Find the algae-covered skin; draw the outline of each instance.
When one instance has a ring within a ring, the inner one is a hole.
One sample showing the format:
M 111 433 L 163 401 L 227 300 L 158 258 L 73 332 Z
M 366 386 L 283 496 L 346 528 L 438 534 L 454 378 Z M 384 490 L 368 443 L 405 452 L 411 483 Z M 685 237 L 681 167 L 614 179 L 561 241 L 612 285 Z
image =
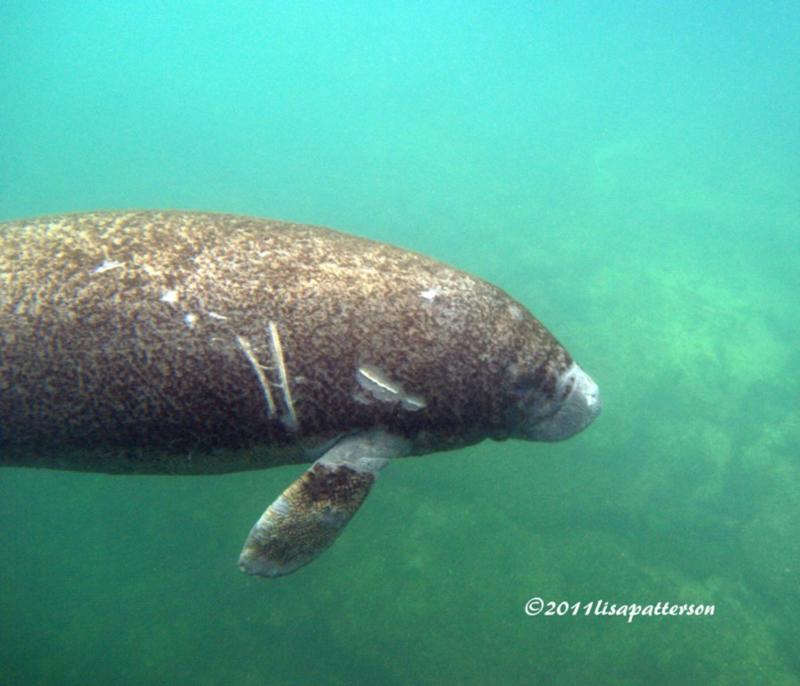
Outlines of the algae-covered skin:
M 314 448 L 340 434 L 381 424 L 414 440 L 414 453 L 455 447 L 487 437 L 504 438 L 519 432 L 521 396 L 541 395 L 541 415 L 552 409 L 557 378 L 573 364 L 568 354 L 525 308 L 488 283 L 417 254 L 322 228 L 227 215 L 175 212 L 123 212 L 58 216 L 0 224 L 0 444 L 3 463 L 114 472 L 208 473 L 258 468 L 307 459 L 297 446 Z
M 452 449 L 485 439 L 563 440 L 586 427 L 600 410 L 597 386 L 535 317 L 496 286 L 419 254 L 323 228 L 231 215 L 189 212 L 135 211 L 66 215 L 0 224 L 0 464 L 120 473 L 210 474 L 319 460 L 264 513 L 273 528 L 280 519 L 281 551 L 295 550 L 300 530 L 320 549 L 319 526 L 337 533 L 364 499 L 379 470 L 389 458 Z M 263 548 L 267 536 L 262 527 L 256 546 Z

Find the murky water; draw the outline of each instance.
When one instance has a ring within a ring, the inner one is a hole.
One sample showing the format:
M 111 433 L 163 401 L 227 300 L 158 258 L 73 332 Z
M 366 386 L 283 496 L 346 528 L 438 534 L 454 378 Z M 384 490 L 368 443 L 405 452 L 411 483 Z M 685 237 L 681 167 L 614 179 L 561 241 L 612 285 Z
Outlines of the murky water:
M 800 462 L 798 287 L 800 283 L 800 11 L 795 3 L 506 3 L 502 9 L 465 3 L 102 3 L 30 2 L 0 4 L 0 219 L 95 208 L 176 207 L 238 212 L 328 225 L 430 254 L 497 283 L 536 312 L 602 386 L 605 413 L 584 433 L 562 444 L 487 443 L 462 451 L 392 464 L 340 541 L 313 565 L 277 581 L 245 577 L 235 564 L 244 536 L 265 505 L 299 473 L 298 467 L 214 477 L 123 477 L 5 469 L 0 476 L 0 684 L 490 684 L 799 684 Z M 597 608 L 656 604 L 714 606 L 714 615 L 611 616 Z M 554 616 L 527 616 L 523 608 L 534 596 L 553 603 Z

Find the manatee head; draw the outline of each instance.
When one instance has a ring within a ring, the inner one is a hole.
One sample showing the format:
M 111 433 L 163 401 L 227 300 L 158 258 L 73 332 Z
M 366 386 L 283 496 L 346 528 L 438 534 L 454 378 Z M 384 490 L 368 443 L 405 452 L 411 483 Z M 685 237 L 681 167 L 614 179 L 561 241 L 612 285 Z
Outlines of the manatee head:
M 516 361 L 507 367 L 505 381 L 508 428 L 510 437 L 536 441 L 559 441 L 575 435 L 590 425 L 602 410 L 598 386 L 542 324 L 532 317 L 526 317 L 526 331 L 517 338 Z
M 541 388 L 523 381 L 517 385 L 519 415 L 520 419 L 512 433 L 513 437 L 539 441 L 556 441 L 568 438 L 581 431 L 594 421 L 600 412 L 601 406 L 598 386 L 580 366 L 573 362 L 568 368 L 557 375 L 551 391 L 545 392 Z

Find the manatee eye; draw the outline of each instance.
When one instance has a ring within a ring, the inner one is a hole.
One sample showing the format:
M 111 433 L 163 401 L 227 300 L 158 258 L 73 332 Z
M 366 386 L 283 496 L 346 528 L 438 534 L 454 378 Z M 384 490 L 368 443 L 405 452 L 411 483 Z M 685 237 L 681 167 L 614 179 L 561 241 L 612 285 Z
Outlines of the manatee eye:
M 536 377 L 532 374 L 523 374 L 512 381 L 510 385 L 510 391 L 512 395 L 521 398 L 527 397 L 532 391 L 536 389 L 537 383 Z

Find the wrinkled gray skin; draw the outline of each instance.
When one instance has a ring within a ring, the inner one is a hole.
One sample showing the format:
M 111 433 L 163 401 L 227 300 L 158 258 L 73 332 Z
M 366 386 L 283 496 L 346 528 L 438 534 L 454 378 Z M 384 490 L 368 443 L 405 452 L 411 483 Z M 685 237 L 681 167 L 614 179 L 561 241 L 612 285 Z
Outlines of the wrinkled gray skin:
M 562 440 L 585 428 L 601 410 L 597 387 L 550 334 L 521 304 L 490 284 L 418 254 L 322 228 L 230 215 L 181 212 L 116 212 L 58 216 L 0 224 L 0 464 L 119 473 L 206 474 L 318 461 L 270 506 L 251 532 L 239 563 L 246 572 L 270 576 L 293 572 L 330 544 L 362 502 L 381 467 L 393 457 L 453 449 L 487 439 Z

